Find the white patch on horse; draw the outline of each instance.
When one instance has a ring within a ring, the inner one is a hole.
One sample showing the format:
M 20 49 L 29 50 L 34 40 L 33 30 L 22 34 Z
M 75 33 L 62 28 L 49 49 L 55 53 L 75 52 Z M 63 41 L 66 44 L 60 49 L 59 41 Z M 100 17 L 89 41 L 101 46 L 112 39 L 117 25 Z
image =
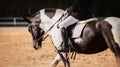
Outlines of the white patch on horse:
M 45 23 L 43 22 L 49 22 L 51 20 L 50 17 L 48 17 L 45 13 L 45 9 L 41 9 L 43 10 L 40 10 L 40 16 L 41 22 Z
M 56 22 L 60 19 L 61 16 L 62 18 L 63 13 L 62 15 L 63 11 L 59 9 L 57 9 L 55 13 L 54 17 L 52 17 L 52 18 L 49 22 L 54 24 Z M 62 13 L 61 14 L 61 12 L 62 12 Z
M 56 11 L 54 17 L 51 18 L 46 15 L 45 13 L 45 9 L 41 9 L 43 10 L 40 10 L 40 17 L 41 21 L 40 26 L 45 32 L 49 30 L 51 26 L 53 26 L 54 23 L 59 22 L 61 21 L 57 21 L 60 19 L 60 16 L 61 18 L 64 12 L 64 10 L 58 9 Z M 53 43 L 57 49 L 58 48 L 61 47 L 62 39 L 62 38 L 61 34 L 60 29 L 57 28 L 57 24 L 55 24 L 55 26 L 48 32 L 47 33 L 51 36 Z
M 75 43 L 81 43 L 83 40 L 81 38 L 77 38 L 73 41 L 75 41 Z
M 112 31 L 114 39 L 116 43 L 120 44 L 120 18 L 114 17 L 109 17 L 104 20 L 106 21 L 112 25 Z M 120 45 L 119 46 L 120 48 Z
M 55 15 L 51 18 L 45 14 L 45 9 L 41 9 L 43 10 L 40 10 L 41 18 L 41 22 L 48 22 L 53 23 L 57 21 L 58 21 L 58 19 L 64 14 L 61 14 L 65 11 L 58 9 L 56 10 Z

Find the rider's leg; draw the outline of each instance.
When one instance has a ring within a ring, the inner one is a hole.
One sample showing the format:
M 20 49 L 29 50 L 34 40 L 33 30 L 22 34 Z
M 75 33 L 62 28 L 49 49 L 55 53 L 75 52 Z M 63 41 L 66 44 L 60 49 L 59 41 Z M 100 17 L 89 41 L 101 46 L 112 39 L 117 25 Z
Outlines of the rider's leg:
M 71 25 L 79 21 L 79 20 L 73 17 L 74 16 L 70 16 L 68 17 L 61 23 L 59 25 L 60 28 L 65 27 L 66 28 Z
M 77 22 L 78 20 L 79 22 L 79 20 L 71 16 L 70 16 L 64 20 L 59 26 L 61 31 L 62 39 L 63 41 L 62 48 L 58 49 L 58 51 L 63 52 L 67 50 L 68 50 L 68 40 L 67 36 L 68 36 L 66 28 L 71 25 Z
M 60 29 L 61 33 L 63 42 L 60 49 L 58 49 L 59 52 L 63 52 L 67 50 L 68 50 L 68 40 L 67 35 L 68 37 L 67 29 L 64 27 L 63 27 Z

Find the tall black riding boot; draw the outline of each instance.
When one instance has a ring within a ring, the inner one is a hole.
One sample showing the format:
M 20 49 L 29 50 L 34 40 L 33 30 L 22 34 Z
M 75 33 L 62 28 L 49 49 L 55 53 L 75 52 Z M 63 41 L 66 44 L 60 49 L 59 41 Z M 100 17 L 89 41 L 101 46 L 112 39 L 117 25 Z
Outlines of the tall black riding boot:
M 61 46 L 61 49 L 58 49 L 59 52 L 63 52 L 68 51 L 68 36 L 66 28 L 61 28 L 61 32 L 63 43 Z

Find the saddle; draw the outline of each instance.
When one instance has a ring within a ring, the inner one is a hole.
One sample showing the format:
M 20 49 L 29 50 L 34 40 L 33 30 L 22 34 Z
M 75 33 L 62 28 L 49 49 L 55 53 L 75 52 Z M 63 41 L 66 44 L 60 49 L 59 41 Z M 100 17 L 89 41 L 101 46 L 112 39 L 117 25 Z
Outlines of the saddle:
M 99 20 L 96 18 L 90 18 L 90 19 L 79 21 L 76 23 L 68 27 L 67 30 L 69 32 L 68 37 L 73 38 L 80 38 L 82 34 L 84 27 L 85 29 L 86 24 L 91 22 L 94 21 Z
M 98 20 L 97 18 L 91 18 L 86 20 L 80 21 L 79 21 L 76 23 L 68 27 L 67 30 L 63 30 L 68 32 L 64 32 L 67 33 L 67 36 L 63 36 L 64 40 L 64 43 L 68 42 L 67 43 L 67 44 L 62 47 L 66 47 L 70 46 L 69 47 L 68 49 L 66 48 L 67 49 L 63 51 L 73 51 L 72 48 L 70 48 L 71 45 L 69 44 L 78 43 L 82 41 L 81 36 L 82 38 L 82 34 L 84 29 L 88 22 L 89 24 L 90 22 Z M 74 43 L 73 41 L 74 39 Z

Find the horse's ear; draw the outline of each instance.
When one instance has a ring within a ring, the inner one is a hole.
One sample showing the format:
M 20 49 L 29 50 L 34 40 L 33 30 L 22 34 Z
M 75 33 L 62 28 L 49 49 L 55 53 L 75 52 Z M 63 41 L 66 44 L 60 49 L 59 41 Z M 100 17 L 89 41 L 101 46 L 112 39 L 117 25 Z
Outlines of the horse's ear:
M 31 23 L 30 19 L 26 18 L 28 17 L 23 17 L 23 19 L 29 23 Z

